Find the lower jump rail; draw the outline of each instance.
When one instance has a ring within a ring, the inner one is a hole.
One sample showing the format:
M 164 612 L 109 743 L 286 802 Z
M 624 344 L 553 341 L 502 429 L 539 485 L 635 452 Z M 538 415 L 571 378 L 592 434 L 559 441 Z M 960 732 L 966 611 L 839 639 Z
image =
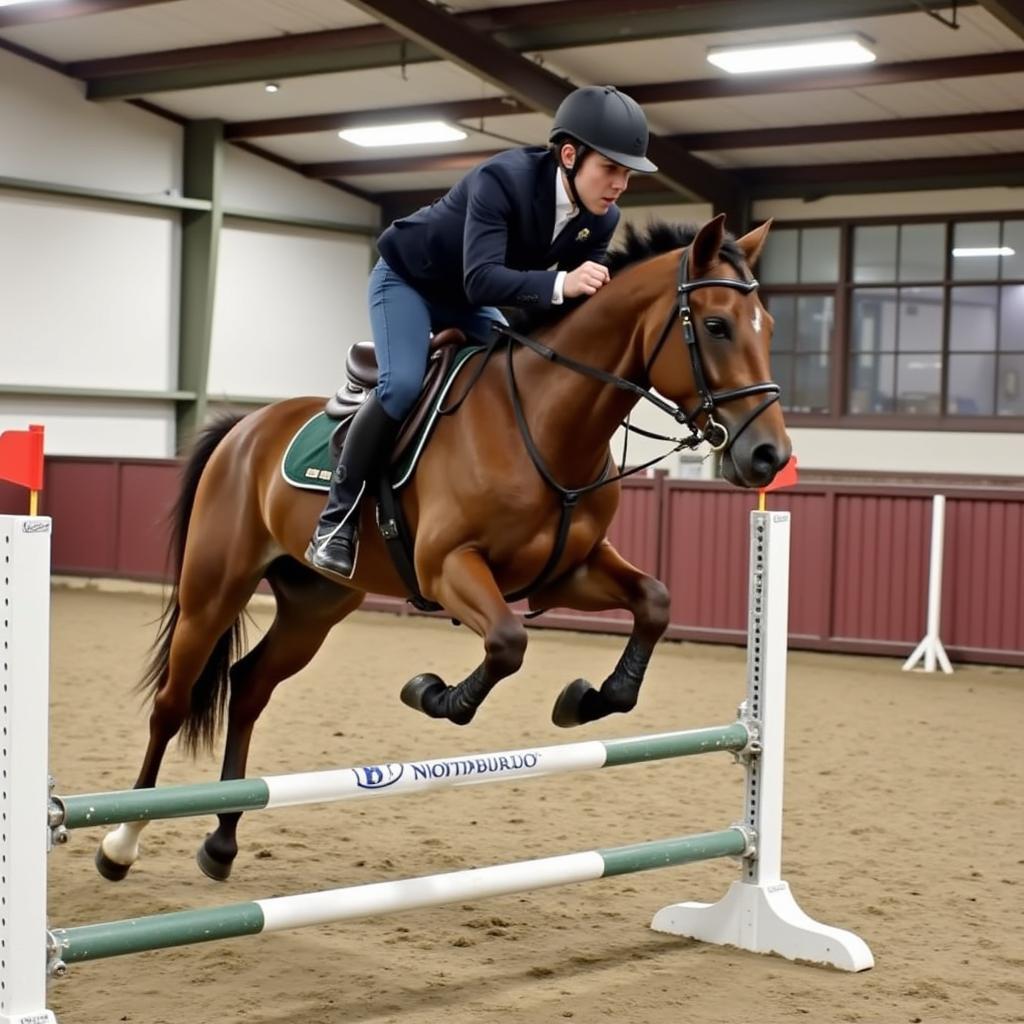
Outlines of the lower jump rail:
M 444 905 L 454 902 L 498 896 L 729 856 L 750 856 L 755 839 L 750 828 L 737 825 L 725 830 L 625 846 L 484 867 L 228 905 L 218 908 L 183 911 L 55 930 L 50 933 L 49 974 L 63 975 L 67 964 L 165 948 Z

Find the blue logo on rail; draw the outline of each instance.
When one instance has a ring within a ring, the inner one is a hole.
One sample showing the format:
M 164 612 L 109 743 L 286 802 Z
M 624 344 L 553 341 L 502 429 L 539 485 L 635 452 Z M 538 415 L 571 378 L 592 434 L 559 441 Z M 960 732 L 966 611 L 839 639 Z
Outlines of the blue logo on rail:
M 366 766 L 352 769 L 356 777 L 357 784 L 360 788 L 371 789 L 381 789 L 389 787 L 395 783 L 402 777 L 404 770 L 404 765 L 400 763 L 393 763 L 384 765 Z

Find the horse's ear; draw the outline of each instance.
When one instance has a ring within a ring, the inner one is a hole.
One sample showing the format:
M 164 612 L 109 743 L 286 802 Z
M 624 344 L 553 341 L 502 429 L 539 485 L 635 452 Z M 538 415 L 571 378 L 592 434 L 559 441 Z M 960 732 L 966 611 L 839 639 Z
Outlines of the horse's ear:
M 753 268 L 760 255 L 764 245 L 770 228 L 773 222 L 771 217 L 760 226 L 738 239 L 737 244 L 743 253 L 748 267 Z
M 724 225 L 725 217 L 724 213 L 717 216 L 702 226 L 695 237 L 690 248 L 689 268 L 691 277 L 696 278 L 707 272 L 715 264 L 724 239 L 725 231 Z

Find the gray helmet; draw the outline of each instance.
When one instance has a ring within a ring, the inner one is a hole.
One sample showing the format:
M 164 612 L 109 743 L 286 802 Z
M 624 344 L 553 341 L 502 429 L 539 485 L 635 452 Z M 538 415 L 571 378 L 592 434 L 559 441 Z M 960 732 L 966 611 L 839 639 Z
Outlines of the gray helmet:
M 562 101 L 556 112 L 549 138 L 553 143 L 559 136 L 568 135 L 613 161 L 634 171 L 648 173 L 657 171 L 657 166 L 646 157 L 649 134 L 646 118 L 642 109 L 632 98 L 611 86 L 589 86 L 576 89 Z

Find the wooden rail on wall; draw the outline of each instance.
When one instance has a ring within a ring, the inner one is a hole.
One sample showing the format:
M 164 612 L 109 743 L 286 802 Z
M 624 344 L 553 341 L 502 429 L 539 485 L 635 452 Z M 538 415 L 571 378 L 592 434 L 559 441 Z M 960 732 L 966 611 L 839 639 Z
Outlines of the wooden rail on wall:
M 925 621 L 931 488 L 864 485 L 802 484 L 793 490 L 772 494 L 770 507 L 792 511 L 796 526 L 792 548 L 790 640 L 793 647 L 906 657 L 918 640 Z M 719 482 L 672 480 L 659 476 L 628 480 L 610 537 L 627 559 L 664 580 L 673 594 L 670 638 L 743 644 L 746 633 L 746 515 L 755 502 L 751 495 Z M 49 458 L 42 511 L 54 517 L 54 572 L 158 580 L 166 579 L 166 515 L 178 491 L 178 464 L 172 460 Z M 1017 490 L 948 488 L 942 634 L 952 659 L 1024 666 L 1024 494 Z M 630 618 L 623 613 L 589 615 L 553 612 L 535 621 L 538 626 L 627 633 Z M 0 512 L 22 511 L 26 500 L 22 491 L 0 484 Z M 396 612 L 408 610 L 401 602 L 374 598 L 365 607 Z

